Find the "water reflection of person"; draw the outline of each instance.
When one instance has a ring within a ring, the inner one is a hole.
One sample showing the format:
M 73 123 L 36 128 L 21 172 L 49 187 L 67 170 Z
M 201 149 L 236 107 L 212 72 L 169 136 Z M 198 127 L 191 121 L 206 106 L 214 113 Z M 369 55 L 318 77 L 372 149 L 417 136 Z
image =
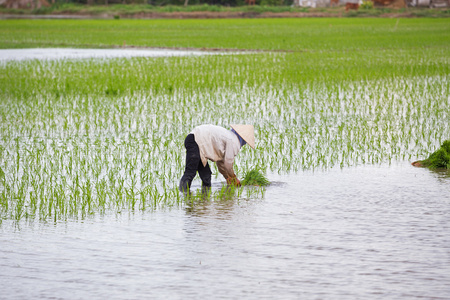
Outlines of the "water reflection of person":
M 234 159 L 240 150 L 242 146 L 248 143 L 253 149 L 255 148 L 254 127 L 251 125 L 229 125 L 233 129 L 229 130 L 222 127 L 213 125 L 201 125 L 194 128 L 187 136 L 185 140 L 186 156 L 186 165 L 184 174 L 180 180 L 179 189 L 183 192 L 187 192 L 190 188 L 192 181 L 198 172 L 202 182 L 202 190 L 208 190 L 211 186 L 211 171 L 207 161 L 210 160 L 216 163 L 219 171 L 224 177 L 229 185 L 234 185 L 239 186 L 240 182 L 234 172 L 233 167 Z
M 234 207 L 236 203 L 235 192 L 234 188 L 230 187 L 232 188 L 227 188 L 227 191 L 221 196 L 215 199 L 215 201 L 211 201 L 208 194 L 202 194 L 205 196 L 200 199 L 195 199 L 191 204 L 186 206 L 185 209 L 187 214 L 192 216 L 201 217 L 207 216 L 212 217 L 219 219 L 230 219 L 233 215 Z

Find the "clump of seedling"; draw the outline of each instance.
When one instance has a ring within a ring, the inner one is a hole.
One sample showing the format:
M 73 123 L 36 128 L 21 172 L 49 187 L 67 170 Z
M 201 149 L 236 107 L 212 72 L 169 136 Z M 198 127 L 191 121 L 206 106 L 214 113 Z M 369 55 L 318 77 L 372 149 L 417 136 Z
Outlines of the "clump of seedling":
M 415 166 L 422 167 L 426 167 L 433 170 L 438 169 L 450 169 L 450 140 L 445 140 L 439 149 L 431 154 L 427 159 L 421 161 L 417 161 L 412 164 Z
M 269 180 L 266 177 L 261 171 L 259 168 L 254 168 L 246 173 L 244 178 L 241 182 L 242 187 L 243 186 L 247 185 L 266 186 L 270 184 Z

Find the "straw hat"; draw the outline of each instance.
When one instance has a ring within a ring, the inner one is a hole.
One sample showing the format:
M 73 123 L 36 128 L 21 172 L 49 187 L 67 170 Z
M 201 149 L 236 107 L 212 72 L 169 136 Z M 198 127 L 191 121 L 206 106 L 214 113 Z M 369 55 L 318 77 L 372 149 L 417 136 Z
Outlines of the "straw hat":
M 254 129 L 253 125 L 246 125 L 238 124 L 236 125 L 234 124 L 229 126 L 235 130 L 238 135 L 252 148 L 255 149 L 255 144 Z

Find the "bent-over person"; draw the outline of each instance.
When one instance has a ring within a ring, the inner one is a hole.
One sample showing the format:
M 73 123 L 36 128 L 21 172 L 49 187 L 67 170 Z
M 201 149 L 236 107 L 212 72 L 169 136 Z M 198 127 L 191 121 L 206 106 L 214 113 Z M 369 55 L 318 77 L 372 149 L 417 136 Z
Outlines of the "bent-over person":
M 216 162 L 219 172 L 223 175 L 227 182 L 227 184 L 240 186 L 240 182 L 233 170 L 234 157 L 239 153 L 241 147 L 248 143 L 250 147 L 255 148 L 255 144 L 254 129 L 253 125 L 230 125 L 231 131 L 222 127 L 208 124 L 195 127 L 187 136 L 185 140 L 186 156 L 186 165 L 184 174 L 180 181 L 179 187 L 180 191 L 187 192 L 190 188 L 192 182 L 198 171 L 202 184 L 202 190 L 211 188 L 211 171 L 207 160 Z

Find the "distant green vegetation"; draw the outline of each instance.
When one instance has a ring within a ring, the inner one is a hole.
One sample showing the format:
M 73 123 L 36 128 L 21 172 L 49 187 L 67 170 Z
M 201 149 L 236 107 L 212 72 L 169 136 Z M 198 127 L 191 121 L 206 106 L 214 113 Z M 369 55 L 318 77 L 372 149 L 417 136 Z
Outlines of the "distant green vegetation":
M 403 51 L 420 51 L 425 52 L 439 49 L 447 51 L 450 44 L 450 21 L 446 19 L 373 19 L 355 18 L 349 19 L 327 18 L 315 19 L 225 19 L 203 20 L 58 20 L 4 20 L 0 22 L 0 48 L 59 47 L 110 47 L 114 46 L 169 47 L 248 49 L 294 51 L 327 53 L 331 55 L 337 51 L 351 51 L 350 56 L 356 51 L 360 55 L 380 56 L 384 50 L 393 49 Z
M 201 45 L 208 47 L 296 50 L 292 52 L 266 52 L 187 57 L 4 62 L 0 63 L 0 219 L 52 220 L 81 219 L 94 214 L 138 210 L 148 210 L 184 204 L 177 188 L 185 164 L 184 138 L 195 125 L 208 123 L 224 126 L 237 123 L 249 123 L 255 126 L 256 150 L 244 147 L 236 159 L 235 170 L 239 180 L 256 166 L 268 172 L 287 173 L 307 170 L 414 160 L 428 156 L 450 136 L 450 49 L 448 24 L 442 20 L 374 20 L 321 19 L 312 20 L 237 20 L 234 31 L 223 33 L 223 39 L 215 38 L 220 30 L 234 25 L 230 20 L 91 21 L 1 21 L 0 26 L 1 45 L 53 46 L 52 41 L 80 46 L 91 43 L 97 46 L 114 45 L 114 31 L 121 39 L 128 35 L 129 44 L 190 47 Z M 245 187 L 231 194 L 240 199 L 252 199 L 264 193 L 260 189 Z M 227 189 L 219 189 L 210 197 L 228 197 Z M 214 181 L 225 182 L 213 164 Z M 134 32 L 149 32 L 141 41 Z M 244 24 L 248 24 L 250 34 L 245 35 Z M 201 185 L 194 181 L 194 189 Z
M 201 4 L 197 4 L 185 6 L 181 5 L 161 5 L 132 4 L 94 5 L 87 5 L 68 3 L 60 3 L 49 7 L 42 7 L 38 9 L 12 9 L 0 8 L 0 12 L 5 12 L 21 14 L 48 14 L 52 13 L 57 14 L 77 13 L 97 15 L 106 13 L 113 14 L 131 15 L 138 13 L 145 13 L 160 12 L 164 13 L 179 12 L 202 12 L 206 11 L 211 12 L 255 12 L 259 13 L 266 12 L 295 12 L 308 11 L 308 8 L 297 8 L 289 6 L 262 6 L 258 5 L 254 6 L 228 6 Z
M 116 4 L 104 5 L 104 2 L 95 5 L 91 5 L 72 3 L 68 3 L 64 0 L 52 5 L 48 7 L 20 9 L 8 9 L 0 6 L 0 13 L 23 15 L 47 15 L 51 14 L 56 15 L 79 15 L 97 17 L 110 18 L 119 16 L 127 18 L 142 17 L 150 17 L 154 14 L 161 14 L 203 12 L 208 12 L 221 13 L 222 17 L 226 17 L 234 13 L 240 13 L 235 17 L 257 17 L 265 13 L 306 13 L 307 16 L 324 15 L 331 17 L 353 17 L 357 16 L 368 17 L 381 16 L 387 14 L 400 14 L 411 17 L 450 17 L 450 9 L 439 9 L 417 8 L 412 7 L 404 8 L 373 7 L 373 3 L 369 1 L 364 2 L 358 11 L 353 10 L 347 12 L 343 6 L 337 7 L 320 7 L 316 8 L 306 7 L 298 7 L 292 6 L 292 0 L 257 0 L 255 6 L 249 6 L 242 0 L 237 0 L 230 4 L 220 1 L 213 4 L 200 3 L 201 1 L 189 1 L 189 6 L 184 6 L 184 0 L 176 1 L 156 0 L 152 1 L 153 5 L 145 4 L 125 4 Z M 177 14 L 175 18 L 180 17 Z

